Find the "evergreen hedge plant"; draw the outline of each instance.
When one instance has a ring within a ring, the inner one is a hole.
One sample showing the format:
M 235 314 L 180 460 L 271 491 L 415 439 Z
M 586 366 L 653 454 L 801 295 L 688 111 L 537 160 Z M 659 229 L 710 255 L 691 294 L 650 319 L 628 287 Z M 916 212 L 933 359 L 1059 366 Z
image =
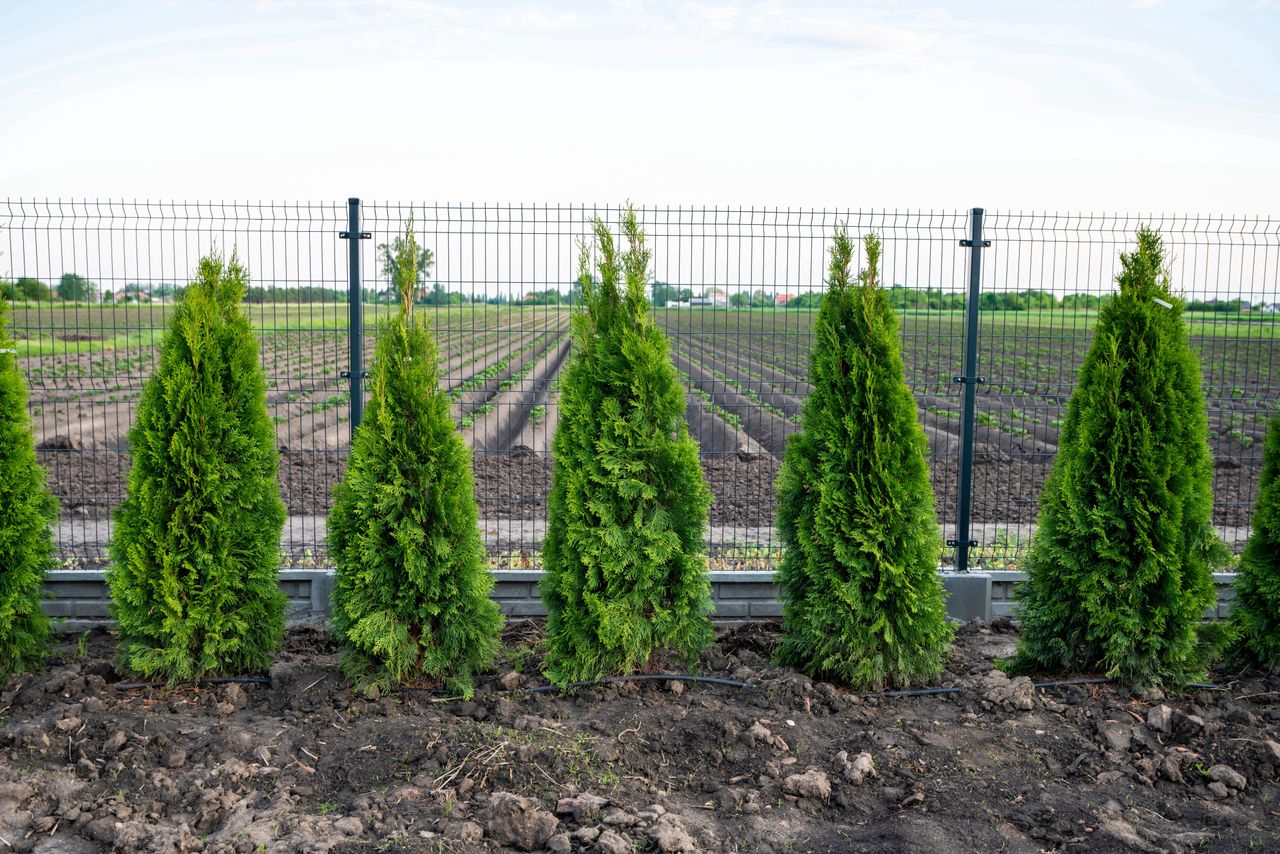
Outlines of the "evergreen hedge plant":
M 471 454 L 451 419 L 449 398 L 438 386 L 437 349 L 426 320 L 413 313 L 418 248 L 411 221 L 402 242 L 398 240 L 393 274 L 401 300 L 398 314 L 379 326 L 369 384 L 371 399 L 355 435 L 345 477 L 336 488 L 328 523 L 328 542 L 337 570 L 333 602 L 333 625 L 343 648 L 341 667 L 363 690 L 432 679 L 468 696 L 473 691 L 473 675 L 491 663 L 498 651 L 502 617 L 488 595 L 493 586 L 477 522 Z
M 896 316 L 876 278 L 881 248 L 874 234 L 863 238 L 868 267 L 854 281 L 849 277 L 854 248 L 844 228 L 839 229 L 831 247 L 828 286 L 817 315 L 810 364 L 811 391 L 804 405 L 801 431 L 790 437 L 778 479 L 778 529 L 786 551 L 777 576 L 784 604 L 784 634 L 776 653 L 777 660 L 811 675 L 865 689 L 910 685 L 935 678 L 941 671 L 954 632 L 946 620 L 944 593 L 937 573 L 941 549 L 926 459 L 926 439 L 917 417 L 916 402 L 905 380 Z
M 7 333 L 8 305 L 0 298 L 0 685 L 5 676 L 38 666 L 46 651 L 50 622 L 41 609 L 43 578 L 53 559 L 53 543 L 50 525 L 57 519 L 58 503 L 46 486 L 45 473 L 37 461 L 27 409 L 27 394 L 19 369 L 14 343 Z
M 1211 570 L 1227 556 L 1212 527 L 1212 466 L 1200 371 L 1182 319 L 1182 301 L 1171 294 L 1161 236 L 1150 229 L 1139 228 L 1135 251 L 1122 254 L 1117 294 L 1100 310 L 1091 344 L 1070 399 L 1053 468 L 1041 496 L 1039 521 L 1026 560 L 1028 579 L 1017 588 L 1022 623 L 1020 644 L 1008 668 L 1014 671 L 1100 670 L 1131 685 L 1182 684 L 1199 678 L 1225 639 L 1220 628 L 1200 626 L 1207 608 L 1216 602 Z
M 632 208 L 622 219 L 627 248 L 620 250 L 607 226 L 597 218 L 594 227 L 598 281 L 589 274 L 587 243 L 581 245 L 582 306 L 573 315 L 574 351 L 563 373 L 559 401 L 560 415 L 553 443 L 553 473 L 541 590 L 548 612 L 545 673 L 555 683 L 594 679 L 606 674 L 629 673 L 645 666 L 658 649 L 671 649 L 689 665 L 712 638 L 710 588 L 703 540 L 711 494 L 704 482 L 695 445 L 683 417 L 687 399 L 668 354 L 665 336 L 651 321 L 647 296 L 649 254 Z
M 1252 531 L 1241 559 L 1235 583 L 1235 603 L 1232 614 L 1232 621 L 1236 634 L 1235 654 L 1243 663 L 1268 668 L 1280 668 L 1280 414 L 1269 420 L 1263 452 L 1263 465 L 1252 522 Z
M 119 627 L 118 649 L 122 667 L 146 676 L 176 680 L 264 669 L 282 635 L 285 599 L 276 581 L 285 511 L 278 490 L 276 434 L 265 405 L 265 381 L 250 321 L 241 304 L 248 285 L 248 276 L 234 254 L 227 265 L 216 253 L 200 260 L 196 277 L 175 308 L 161 343 L 156 370 L 144 385 L 129 439 L 132 461 L 126 500 L 117 511 L 107 581 L 113 600 L 111 612 Z

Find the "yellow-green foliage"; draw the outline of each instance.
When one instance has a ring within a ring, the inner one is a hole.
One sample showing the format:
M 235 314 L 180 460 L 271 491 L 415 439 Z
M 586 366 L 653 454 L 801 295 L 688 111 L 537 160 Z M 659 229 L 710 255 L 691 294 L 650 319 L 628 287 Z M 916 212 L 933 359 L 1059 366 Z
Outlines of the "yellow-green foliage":
M 380 324 L 370 379 L 371 400 L 355 436 L 345 478 L 335 489 L 328 525 L 328 540 L 337 568 L 333 608 L 333 625 L 343 648 L 342 669 L 363 688 L 435 679 L 466 695 L 472 693 L 474 673 L 489 665 L 498 652 L 502 618 L 488 594 L 493 585 L 478 528 L 470 452 L 451 419 L 447 395 L 438 387 L 437 350 L 427 322 L 413 311 L 419 249 L 410 223 L 403 238 L 395 241 L 397 253 L 392 269 L 401 298 L 399 315 Z
M 574 353 L 564 372 L 559 401 L 560 415 L 553 443 L 554 464 L 541 592 L 549 613 L 545 671 L 558 684 L 636 670 L 648 662 L 656 649 L 671 648 L 688 662 L 711 640 L 710 588 L 703 542 L 711 493 L 704 483 L 695 444 L 684 421 L 685 395 L 668 354 L 665 336 L 650 320 L 647 296 L 649 255 L 632 209 L 622 222 L 628 248 L 620 252 L 607 226 L 595 221 L 598 281 L 589 275 L 586 244 L 581 257 L 583 307 L 573 315 Z
M 1252 532 L 1242 556 L 1235 586 L 1236 601 L 1231 618 L 1237 634 L 1236 653 L 1244 662 L 1269 668 L 1280 667 L 1280 416 L 1275 416 L 1269 421 L 1263 453 L 1263 467 L 1259 484 L 1259 493 L 1252 520 Z
M 0 298 L 0 682 L 6 675 L 36 666 L 46 651 L 49 623 L 40 606 L 44 575 L 53 560 L 53 546 L 50 524 L 56 520 L 58 505 L 45 484 L 45 475 L 36 458 L 26 406 L 27 394 L 19 370 L 13 342 L 7 334 L 7 305 Z
M 113 598 L 111 610 L 119 629 L 118 653 L 124 668 L 146 675 L 174 680 L 263 669 L 282 636 L 285 600 L 277 581 L 280 537 L 285 514 L 277 482 L 278 455 L 273 424 L 267 414 L 258 346 L 242 304 L 249 277 L 233 255 L 228 265 L 215 255 L 201 259 L 196 277 L 172 315 L 162 343 L 156 372 L 145 383 L 129 439 L 132 460 L 127 497 L 117 512 L 107 581 Z
M 815 324 L 815 342 L 810 358 L 811 392 L 803 409 L 802 431 L 790 437 L 778 481 L 778 528 L 786 550 L 778 575 L 784 606 L 784 634 L 776 658 L 809 674 L 866 689 L 907 685 L 935 678 L 941 672 L 953 631 L 947 623 L 944 596 L 938 574 L 940 547 L 925 452 L 926 441 L 905 376 L 899 345 L 897 318 L 876 278 L 881 246 L 875 235 L 864 238 L 868 267 L 854 282 L 850 277 L 853 248 L 845 230 L 838 230 L 832 247 L 828 284 Z
M 1170 292 L 1162 241 L 1156 232 L 1141 228 L 1135 251 L 1122 254 L 1118 293 L 1100 309 L 1091 346 L 1070 399 L 1052 471 L 1041 496 L 1039 522 L 1027 559 L 1028 580 L 1016 588 L 1021 604 L 1021 641 L 1009 668 L 1016 671 L 1099 671 L 1132 684 L 1179 684 L 1199 678 L 1222 640 L 1222 630 L 1201 628 L 1204 612 L 1215 600 L 1211 570 L 1227 556 L 1211 525 L 1213 469 L 1198 361 L 1190 348 L 1180 300 Z

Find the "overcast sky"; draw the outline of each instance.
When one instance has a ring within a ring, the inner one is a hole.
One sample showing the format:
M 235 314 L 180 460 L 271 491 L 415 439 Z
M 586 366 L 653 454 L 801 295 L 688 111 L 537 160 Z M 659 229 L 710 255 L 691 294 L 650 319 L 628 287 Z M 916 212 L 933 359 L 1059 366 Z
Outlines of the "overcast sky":
M 1275 214 L 1280 191 L 1280 0 L 1014 3 L 720 2 L 605 2 L 517 3 L 392 0 L 260 0 L 256 2 L 0 2 L 0 197 L 223 199 L 525 201 L 882 208 L 955 208 Z

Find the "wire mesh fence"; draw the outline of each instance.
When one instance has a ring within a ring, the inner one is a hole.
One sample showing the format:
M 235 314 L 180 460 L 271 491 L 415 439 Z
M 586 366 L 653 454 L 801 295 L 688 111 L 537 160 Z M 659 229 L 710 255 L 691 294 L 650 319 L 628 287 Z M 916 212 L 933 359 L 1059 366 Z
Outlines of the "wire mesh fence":
M 352 425 L 352 339 L 369 366 L 379 323 L 396 304 L 389 280 L 395 245 L 411 218 L 423 250 L 418 311 L 429 316 L 440 347 L 440 380 L 474 455 L 476 494 L 484 535 L 495 567 L 537 567 L 545 523 L 560 372 L 568 357 L 580 241 L 598 216 L 616 229 L 620 208 L 584 205 L 363 204 L 358 283 L 348 275 L 346 203 L 214 203 L 8 200 L 0 220 L 0 262 L 41 458 L 63 506 L 56 544 L 66 566 L 102 567 L 114 508 L 123 499 L 128 473 L 128 429 L 172 307 L 203 253 L 237 253 L 253 279 L 247 306 L 258 334 L 280 449 L 280 482 L 289 517 L 282 548 L 290 565 L 326 565 L 324 518 L 344 466 Z M 646 206 L 636 210 L 651 251 L 653 319 L 665 332 L 688 392 L 686 416 L 714 496 L 708 537 L 714 568 L 771 568 L 777 561 L 774 484 L 787 436 L 799 429 L 816 306 L 824 286 L 830 237 L 843 224 L 853 236 L 876 232 L 885 246 L 880 277 L 898 311 L 905 369 L 927 437 L 941 536 L 955 540 L 961 461 L 962 371 L 970 250 L 959 245 L 971 225 L 969 211 L 922 212 Z M 1159 229 L 1172 250 L 1172 285 L 1188 299 L 1187 323 L 1201 357 L 1215 460 L 1215 524 L 1230 545 L 1242 548 L 1256 494 L 1265 421 L 1280 400 L 1280 294 L 1280 225 L 1266 219 L 993 213 L 986 216 L 978 332 L 979 357 L 972 473 L 972 565 L 1015 569 L 1033 530 L 1039 493 L 1055 453 L 1058 428 L 1096 316 L 1140 222 Z M 349 294 L 359 294 L 363 321 L 351 328 Z

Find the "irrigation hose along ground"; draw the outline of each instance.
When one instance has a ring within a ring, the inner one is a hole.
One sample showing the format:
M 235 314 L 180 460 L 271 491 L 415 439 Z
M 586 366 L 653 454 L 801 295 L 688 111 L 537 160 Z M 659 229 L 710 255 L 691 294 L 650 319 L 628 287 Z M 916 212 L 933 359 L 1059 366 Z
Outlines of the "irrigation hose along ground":
M 271 685 L 270 678 L 266 676 L 237 676 L 233 677 L 213 677 L 196 680 L 187 680 L 172 682 L 159 681 L 155 682 L 143 682 L 117 683 L 112 686 L 114 690 L 128 690 L 144 688 L 157 688 L 187 686 L 196 686 L 201 687 L 224 684 L 258 684 Z

